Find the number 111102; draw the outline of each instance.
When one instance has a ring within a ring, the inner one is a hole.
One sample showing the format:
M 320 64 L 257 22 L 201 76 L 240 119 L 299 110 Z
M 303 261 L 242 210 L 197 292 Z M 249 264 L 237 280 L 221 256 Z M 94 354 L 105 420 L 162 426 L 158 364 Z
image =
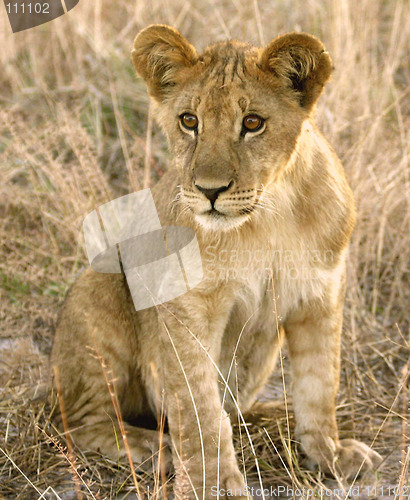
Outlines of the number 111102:
M 42 13 L 45 14 L 49 14 L 49 3 L 33 3 L 29 2 L 27 3 L 24 2 L 20 3 L 10 3 L 6 4 L 7 14 L 30 14 L 34 13 L 38 14 Z

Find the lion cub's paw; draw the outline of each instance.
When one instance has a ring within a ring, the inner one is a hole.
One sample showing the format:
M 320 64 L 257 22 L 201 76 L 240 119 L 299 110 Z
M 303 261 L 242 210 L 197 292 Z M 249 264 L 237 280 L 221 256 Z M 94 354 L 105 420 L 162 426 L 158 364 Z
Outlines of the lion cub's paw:
M 225 495 L 229 496 L 237 500 L 252 500 L 252 497 L 248 493 L 247 488 L 244 481 L 243 476 L 239 471 L 235 471 L 230 474 L 225 476 L 221 481 L 222 487 L 225 491 Z
M 169 436 L 164 435 L 162 439 L 162 446 L 160 451 L 157 449 L 159 448 L 158 443 L 154 444 L 150 443 L 145 446 L 131 446 L 130 448 L 131 458 L 138 469 L 147 472 L 162 470 L 166 473 L 168 473 L 173 469 L 172 455 L 169 443 Z M 128 457 L 124 449 L 122 457 L 124 458 Z
M 382 461 L 382 458 L 379 454 L 363 443 L 353 439 L 344 439 L 339 442 L 336 454 L 335 466 L 337 473 L 346 478 L 351 478 L 358 474 L 367 472 L 376 469 Z
M 329 437 L 317 436 L 315 440 L 311 435 L 309 439 L 301 440 L 308 458 L 304 463 L 309 469 L 314 470 L 319 466 L 323 472 L 328 472 L 335 473 L 345 479 L 350 479 L 360 474 L 376 469 L 382 461 L 382 457 L 376 452 L 363 443 L 353 439 L 347 439 L 341 440 L 336 443 L 335 440 Z

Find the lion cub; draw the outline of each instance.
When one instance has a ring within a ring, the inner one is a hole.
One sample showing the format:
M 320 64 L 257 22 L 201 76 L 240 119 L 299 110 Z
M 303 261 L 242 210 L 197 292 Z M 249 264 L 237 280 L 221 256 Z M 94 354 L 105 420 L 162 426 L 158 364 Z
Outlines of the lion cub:
M 156 24 L 139 32 L 131 54 L 136 71 L 146 82 L 157 119 L 168 139 L 173 165 L 152 191 L 162 225 L 187 226 L 195 230 L 201 253 L 204 277 L 198 287 L 166 304 L 136 312 L 123 274 L 99 274 L 88 268 L 70 291 L 61 312 L 50 362 L 58 369 L 60 391 L 68 424 L 77 445 L 117 458 L 125 453 L 122 444 L 117 445 L 118 424 L 102 366 L 112 375 L 133 461 L 152 465 L 151 456 L 158 454 L 159 442 L 155 419 L 164 407 L 169 431 L 164 437 L 161 453 L 165 461 L 172 459 L 176 472 L 175 491 L 178 497 L 212 496 L 212 488 L 231 489 L 247 497 L 232 441 L 231 419 L 250 408 L 272 371 L 282 338 L 287 340 L 292 363 L 294 409 L 297 423 L 296 436 L 310 460 L 324 469 L 350 476 L 379 464 L 380 456 L 358 440 L 339 440 L 334 406 L 339 382 L 339 355 L 345 285 L 345 252 L 355 221 L 354 200 L 339 159 L 314 124 L 314 109 L 332 70 L 332 62 L 322 43 L 310 34 L 292 33 L 278 37 L 262 49 L 234 41 L 213 44 L 200 55 L 174 28 Z

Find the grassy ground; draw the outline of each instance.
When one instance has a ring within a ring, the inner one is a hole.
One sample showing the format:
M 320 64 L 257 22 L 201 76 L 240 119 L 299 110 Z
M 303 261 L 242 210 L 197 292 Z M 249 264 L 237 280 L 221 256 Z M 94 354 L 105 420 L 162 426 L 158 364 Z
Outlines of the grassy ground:
M 76 461 L 56 438 L 49 418 L 51 409 L 35 392 L 48 378 L 47 360 L 58 308 L 69 286 L 86 263 L 80 229 L 84 216 L 103 202 L 152 184 L 168 166 L 164 139 L 149 118 L 144 84 L 135 78 L 128 53 L 137 30 L 155 21 L 174 25 L 200 49 L 213 40 L 233 37 L 261 44 L 286 31 L 303 29 L 323 39 L 335 63 L 334 77 L 321 100 L 318 115 L 319 124 L 342 159 L 357 202 L 358 220 L 349 253 L 349 282 L 345 312 L 339 416 L 342 433 L 364 440 L 385 457 L 381 470 L 360 480 L 362 498 L 404 498 L 403 492 L 387 488 L 408 482 L 409 452 L 408 412 L 409 326 L 409 218 L 410 184 L 407 151 L 409 118 L 409 59 L 406 45 L 410 32 L 408 3 L 398 0 L 307 0 L 303 2 L 279 0 L 172 0 L 130 1 L 84 0 L 70 13 L 50 23 L 22 33 L 12 34 L 4 9 L 0 9 L 0 327 L 0 498 L 33 499 L 54 487 L 43 498 L 133 498 L 134 485 L 128 464 L 117 464 L 95 455 L 76 453 Z M 288 432 L 294 421 L 281 405 L 271 420 L 250 426 L 264 485 L 314 486 L 319 494 L 324 478 L 301 470 L 289 447 Z M 255 459 L 239 428 L 236 439 L 251 483 L 258 484 Z M 139 473 L 140 489 L 150 484 L 149 497 L 163 491 L 164 481 Z M 265 396 L 283 397 L 281 373 L 273 378 Z M 285 350 L 283 360 L 286 382 L 289 374 Z M 332 498 L 345 498 L 345 493 L 337 493 Z M 83 493 L 76 491 L 75 484 L 81 484 Z

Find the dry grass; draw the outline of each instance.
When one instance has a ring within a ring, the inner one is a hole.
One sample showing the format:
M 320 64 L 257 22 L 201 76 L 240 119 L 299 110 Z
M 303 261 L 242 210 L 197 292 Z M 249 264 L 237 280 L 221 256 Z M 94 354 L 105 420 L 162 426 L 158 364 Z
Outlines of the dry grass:
M 409 216 L 410 186 L 407 149 L 409 121 L 409 62 L 406 44 L 410 33 L 408 4 L 403 0 L 367 0 L 291 1 L 197 0 L 108 1 L 82 2 L 66 16 L 27 32 L 12 34 L 4 12 L 0 20 L 0 156 L 0 498 L 36 499 L 51 486 L 61 498 L 131 498 L 135 487 L 129 464 L 113 463 L 100 456 L 76 453 L 75 461 L 56 438 L 49 418 L 51 410 L 44 401 L 33 399 L 33 389 L 48 379 L 47 359 L 59 303 L 85 262 L 80 230 L 83 217 L 102 202 L 153 183 L 167 166 L 165 141 L 154 125 L 147 139 L 148 109 L 144 85 L 135 79 L 128 53 L 137 30 L 154 21 L 175 25 L 199 48 L 216 39 L 235 37 L 259 44 L 289 30 L 305 30 L 322 38 L 333 58 L 336 72 L 319 105 L 319 124 L 343 160 L 358 205 L 358 222 L 351 244 L 344 336 L 339 418 L 342 432 L 370 443 L 386 458 L 381 471 L 362 480 L 362 484 L 378 486 L 374 499 L 382 496 L 381 486 L 405 484 L 409 464 L 408 409 L 409 327 Z M 321 477 L 302 471 L 288 446 L 288 422 L 284 409 L 278 408 L 272 420 L 249 426 L 265 485 L 319 485 Z M 237 440 L 250 482 L 257 485 L 254 458 L 239 426 Z M 272 379 L 267 395 L 282 395 L 281 374 Z M 153 477 L 137 473 L 140 488 L 153 487 Z M 289 365 L 284 352 L 285 381 Z M 50 491 L 42 498 L 58 498 Z

